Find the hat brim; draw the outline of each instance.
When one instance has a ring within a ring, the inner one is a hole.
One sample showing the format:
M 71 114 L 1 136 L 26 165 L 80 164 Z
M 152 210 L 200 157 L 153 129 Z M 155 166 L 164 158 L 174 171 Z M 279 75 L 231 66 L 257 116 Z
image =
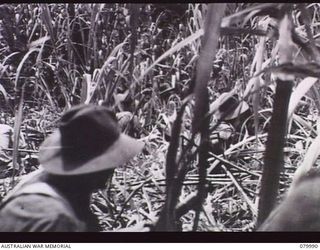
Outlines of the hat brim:
M 92 173 L 106 170 L 115 168 L 127 162 L 141 151 L 144 147 L 144 143 L 122 133 L 120 135 L 118 139 L 104 152 L 100 155 L 84 163 L 80 164 L 75 168 L 69 170 L 66 166 L 62 156 L 61 135 L 58 129 L 55 132 L 48 137 L 40 147 L 39 160 L 40 163 L 44 169 L 46 171 L 52 174 L 61 175 L 78 175 Z

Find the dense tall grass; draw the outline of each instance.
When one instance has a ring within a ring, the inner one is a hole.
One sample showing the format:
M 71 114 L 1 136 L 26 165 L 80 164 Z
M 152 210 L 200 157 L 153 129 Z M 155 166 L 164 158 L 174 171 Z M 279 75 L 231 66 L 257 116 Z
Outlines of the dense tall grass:
M 157 222 L 160 216 L 166 216 L 167 224 L 158 226 L 157 230 L 240 231 L 252 231 L 257 218 L 260 186 L 267 135 L 271 120 L 275 88 L 275 74 L 293 75 L 294 86 L 288 109 L 288 126 L 284 151 L 283 173 L 280 177 L 280 195 L 285 194 L 296 168 L 300 166 L 295 179 L 317 164 L 319 138 L 317 125 L 320 99 L 318 92 L 319 52 L 318 38 L 319 4 L 286 4 L 268 3 L 262 4 L 240 3 L 226 4 L 224 8 L 219 5 L 197 4 L 87 4 L 79 3 L 57 4 L 0 4 L 0 97 L 2 112 L 14 117 L 13 177 L 25 173 L 19 143 L 19 133 L 26 135 L 29 149 L 36 151 L 41 141 L 51 130 L 63 110 L 79 103 L 91 103 L 110 106 L 116 111 L 123 130 L 145 141 L 147 145 L 143 153 L 126 166 L 118 169 L 110 186 L 94 195 L 92 207 L 106 230 L 130 226 L 138 222 Z M 286 35 L 292 38 L 292 61 L 284 63 L 278 58 L 286 49 L 279 40 L 280 11 L 287 6 L 294 28 Z

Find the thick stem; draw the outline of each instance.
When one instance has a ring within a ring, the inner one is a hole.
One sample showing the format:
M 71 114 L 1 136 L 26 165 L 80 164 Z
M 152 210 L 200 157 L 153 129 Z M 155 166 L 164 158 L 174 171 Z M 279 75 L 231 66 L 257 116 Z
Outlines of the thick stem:
M 273 115 L 272 115 L 266 148 L 266 153 L 264 163 L 264 168 L 262 178 L 260 194 L 258 218 L 257 225 L 259 226 L 268 216 L 276 203 L 279 187 L 280 173 L 283 167 L 284 158 L 283 155 L 287 125 L 287 118 L 288 106 L 293 85 L 292 81 L 283 81 L 278 78 L 274 102 Z

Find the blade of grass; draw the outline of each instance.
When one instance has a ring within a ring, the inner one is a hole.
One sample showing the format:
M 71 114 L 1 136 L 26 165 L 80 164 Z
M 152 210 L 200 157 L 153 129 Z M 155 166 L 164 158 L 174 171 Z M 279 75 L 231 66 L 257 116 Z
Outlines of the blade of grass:
M 137 30 L 139 18 L 139 12 L 140 4 L 132 3 L 131 3 L 129 7 L 130 19 L 130 28 L 132 36 L 131 35 L 130 54 L 130 60 L 129 67 L 130 77 L 129 82 L 131 83 L 133 78 L 134 62 L 134 53 L 137 43 L 137 39 L 138 39 L 137 35 Z
M 81 91 L 80 96 L 80 103 L 83 103 L 88 104 L 88 100 L 90 89 L 93 84 L 91 80 L 91 75 L 89 74 L 85 74 L 83 75 Z
M 29 55 L 33 53 L 34 52 L 40 52 L 40 49 L 38 48 L 33 48 L 31 49 L 26 53 L 21 61 L 18 66 L 15 78 L 15 82 L 14 84 L 16 89 L 18 86 L 18 79 L 19 79 L 22 68 L 23 67 L 26 60 L 28 59 Z
M 26 46 L 30 49 L 40 46 L 43 46 L 41 45 L 46 44 L 44 43 L 50 39 L 50 37 L 49 36 L 46 36 L 42 37 L 34 41 L 31 42 Z
M 53 19 L 52 19 L 48 5 L 49 4 L 39 4 L 41 8 L 42 11 L 41 16 L 47 30 L 49 34 L 52 40 L 54 44 L 56 40 L 55 32 L 54 34 L 53 24 L 52 26 Z
M 9 97 L 7 92 L 4 87 L 0 84 L 0 91 L 2 94 L 5 100 L 6 104 L 8 104 Z
M 14 125 L 13 142 L 13 165 L 12 182 L 11 182 L 13 187 L 15 184 L 16 169 L 20 169 L 18 174 L 20 174 L 21 170 L 18 166 L 19 145 L 20 132 L 23 114 L 23 107 L 24 99 L 25 87 L 24 89 L 25 84 L 23 84 L 21 88 L 20 98 L 19 101 L 18 106 L 15 110 L 15 121 Z M 16 98 L 18 93 L 16 91 Z
M 318 135 L 313 141 L 307 151 L 303 161 L 297 169 L 294 175 L 292 183 L 288 192 L 289 196 L 294 190 L 301 177 L 307 173 L 312 167 L 315 163 L 317 159 L 320 154 L 320 135 Z
M 126 44 L 128 39 L 131 36 L 127 36 L 124 41 L 115 47 L 108 57 L 103 65 L 99 71 L 99 73 L 100 73 L 96 82 L 96 84 L 93 88 L 92 92 L 88 99 L 88 103 L 90 103 L 95 91 L 101 84 L 106 73 L 105 74 L 106 69 L 111 67 L 110 65 L 117 59 L 116 55 L 122 47 Z
M 91 18 L 89 34 L 87 54 L 89 55 L 88 58 L 94 58 L 94 67 L 98 66 L 97 65 L 97 57 L 94 55 L 93 57 L 92 54 L 97 52 L 96 45 L 97 47 L 97 45 L 96 26 L 98 17 L 100 12 L 99 9 L 99 4 L 94 3 L 93 5 L 92 3 L 91 14 Z

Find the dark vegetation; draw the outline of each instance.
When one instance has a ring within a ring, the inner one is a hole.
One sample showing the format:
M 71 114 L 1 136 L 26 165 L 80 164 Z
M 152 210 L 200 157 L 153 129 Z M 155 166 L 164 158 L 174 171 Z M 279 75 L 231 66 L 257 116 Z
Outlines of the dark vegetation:
M 282 200 L 292 181 L 294 185 L 303 173 L 318 165 L 317 158 L 319 153 L 318 118 L 320 103 L 318 82 L 319 72 L 319 51 L 318 36 L 320 13 L 320 4 L 254 4 L 250 3 L 205 4 L 4 4 L 0 5 L 0 82 L 1 124 L 10 125 L 13 129 L 3 126 L 0 130 L 0 193 L 2 198 L 22 176 L 38 168 L 37 155 L 40 144 L 54 128 L 63 111 L 78 103 L 91 103 L 113 107 L 123 131 L 146 142 L 145 150 L 128 164 L 117 169 L 112 180 L 104 189 L 93 194 L 92 209 L 106 231 L 129 227 L 141 222 L 154 223 L 154 231 L 251 231 L 263 221 L 277 202 Z

